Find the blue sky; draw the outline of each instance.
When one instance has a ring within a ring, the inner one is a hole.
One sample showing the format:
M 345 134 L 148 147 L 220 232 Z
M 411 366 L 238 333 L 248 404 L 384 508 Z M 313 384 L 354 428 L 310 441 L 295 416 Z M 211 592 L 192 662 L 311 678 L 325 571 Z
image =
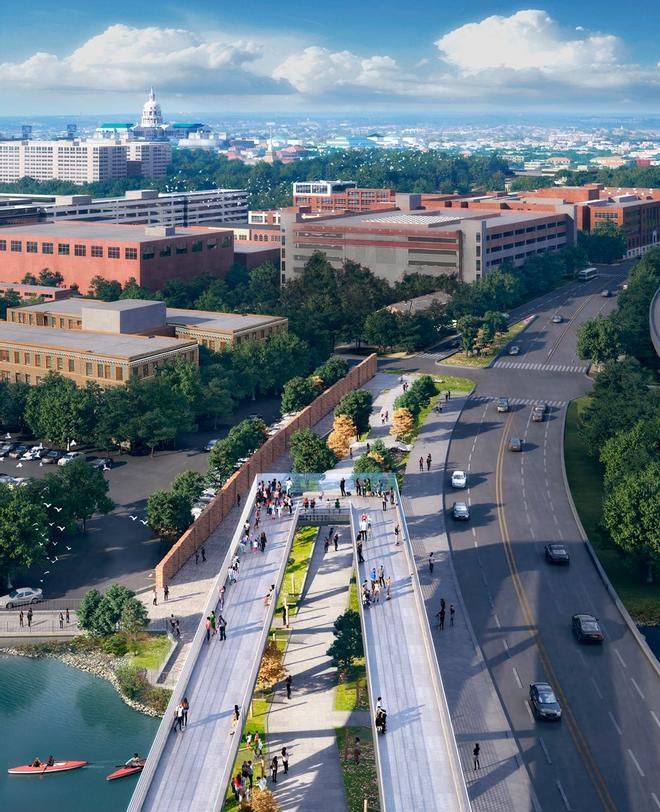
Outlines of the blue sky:
M 65 0 L 63 6 L 47 0 L 30 0 L 28 14 L 3 16 L 0 56 L 0 102 L 4 114 L 105 113 L 135 110 L 149 85 L 155 85 L 164 107 L 184 111 L 364 111 L 368 110 L 469 111 L 537 110 L 658 113 L 659 82 L 657 33 L 660 14 L 648 1 L 593 0 L 512 4 L 499 2 L 443 3 L 438 0 L 415 0 L 414 4 L 384 0 L 334 0 L 316 4 L 305 0 L 251 0 L 246 3 L 200 0 L 190 4 L 115 0 L 111 4 Z

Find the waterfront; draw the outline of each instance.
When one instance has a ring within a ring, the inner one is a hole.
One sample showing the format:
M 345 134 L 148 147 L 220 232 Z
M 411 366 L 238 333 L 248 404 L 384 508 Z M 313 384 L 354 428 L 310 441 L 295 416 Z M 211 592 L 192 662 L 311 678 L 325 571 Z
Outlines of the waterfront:
M 121 812 L 126 808 L 136 781 L 134 777 L 108 782 L 104 778 L 136 751 L 146 756 L 160 720 L 140 714 L 123 703 L 109 682 L 50 659 L 33 659 L 0 655 L 0 712 L 4 721 L 3 734 L 0 738 L 0 797 L 4 809 L 47 809 L 51 812 L 75 812 L 92 809 L 96 812 Z M 32 762 L 36 755 L 45 760 L 51 752 L 58 759 L 81 759 L 90 762 L 89 766 L 73 772 L 40 777 L 7 775 L 7 768 Z

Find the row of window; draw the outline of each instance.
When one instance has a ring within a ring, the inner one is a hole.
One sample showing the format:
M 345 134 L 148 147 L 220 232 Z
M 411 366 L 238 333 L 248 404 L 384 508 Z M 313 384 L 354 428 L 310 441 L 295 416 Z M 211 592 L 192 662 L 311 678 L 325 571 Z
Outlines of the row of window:
M 71 256 L 71 250 L 70 243 L 57 243 L 57 254 L 61 256 Z M 55 250 L 55 244 L 51 242 L 41 242 L 41 254 L 53 255 Z M 10 240 L 9 246 L 10 252 L 19 253 L 23 251 L 23 240 Z M 121 247 L 111 246 L 107 248 L 107 258 L 121 259 Z M 87 246 L 83 244 L 74 244 L 73 255 L 77 257 L 85 257 L 87 253 Z M 124 260 L 137 260 L 138 252 L 136 248 L 126 247 L 124 251 Z M 104 257 L 104 246 L 92 245 L 89 252 L 92 257 L 100 258 Z M 190 245 L 190 251 L 194 253 L 204 251 L 204 240 L 194 240 Z M 25 253 L 38 253 L 38 243 L 34 241 L 25 241 Z M 152 259 L 155 255 L 155 247 L 147 245 L 143 250 L 142 259 Z M 189 247 L 187 243 L 177 243 L 175 247 L 175 253 L 179 255 L 188 253 Z M 167 257 L 172 255 L 171 245 L 167 245 L 160 248 L 159 253 L 161 257 Z M 208 239 L 205 248 L 209 251 L 215 250 L 218 246 L 218 239 Z M 222 248 L 230 247 L 230 237 L 226 235 L 222 239 Z M 7 251 L 7 240 L 0 238 L 0 251 Z

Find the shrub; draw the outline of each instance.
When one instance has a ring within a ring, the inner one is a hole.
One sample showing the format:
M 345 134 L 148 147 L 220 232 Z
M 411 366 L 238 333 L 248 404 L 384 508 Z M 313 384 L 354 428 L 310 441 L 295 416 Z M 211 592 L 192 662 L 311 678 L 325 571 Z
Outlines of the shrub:
M 310 429 L 304 428 L 293 433 L 290 443 L 290 449 L 295 471 L 299 473 L 308 473 L 321 472 L 331 469 L 336 463 L 337 459 L 333 451 L 329 449 L 324 440 L 313 433 Z
M 127 639 L 122 635 L 116 634 L 104 639 L 101 644 L 101 647 L 104 652 L 111 655 L 119 657 L 124 656 L 127 652 L 128 648 Z
M 332 657 L 333 664 L 342 669 L 349 669 L 354 659 L 364 655 L 360 618 L 357 611 L 349 609 L 335 620 L 333 633 L 335 640 L 326 652 L 328 656 Z
M 403 438 L 410 434 L 414 426 L 414 419 L 410 410 L 404 407 L 396 409 L 393 413 L 390 434 L 398 438 Z
M 339 457 L 343 457 L 347 454 L 351 443 L 356 436 L 357 432 L 355 425 L 351 417 L 345 414 L 335 415 L 333 426 L 333 430 L 329 436 L 327 443 L 329 448 Z
M 277 682 L 283 678 L 285 674 L 285 670 L 283 664 L 283 653 L 274 640 L 269 640 L 265 648 L 256 684 L 258 689 L 264 691 L 271 690 Z
M 335 409 L 334 414 L 337 416 L 343 414 L 348 415 L 352 420 L 359 434 L 361 434 L 369 428 L 369 420 L 371 413 L 373 400 L 371 394 L 364 390 L 354 390 L 343 397 Z
M 134 666 L 122 666 L 115 671 L 120 689 L 125 696 L 135 701 L 140 701 L 143 694 L 151 687 L 146 678 L 146 673 L 144 669 Z

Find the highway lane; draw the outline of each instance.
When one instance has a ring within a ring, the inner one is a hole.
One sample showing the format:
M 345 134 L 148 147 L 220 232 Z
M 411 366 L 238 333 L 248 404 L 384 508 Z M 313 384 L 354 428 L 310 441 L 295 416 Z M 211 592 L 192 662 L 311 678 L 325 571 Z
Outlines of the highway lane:
M 476 396 L 459 421 L 450 450 L 450 466 L 469 468 L 472 517 L 469 525 L 449 526 L 456 569 L 474 626 L 544 809 L 608 809 L 633 810 L 660 809 L 660 784 L 656 759 L 660 744 L 660 687 L 658 678 L 604 588 L 580 538 L 563 485 L 561 451 L 565 402 L 589 388 L 585 376 L 497 368 L 480 373 Z M 525 701 L 528 682 L 540 679 L 551 681 L 564 705 L 565 718 L 558 726 L 533 722 Z M 580 296 L 564 289 L 564 301 L 582 310 L 561 340 L 563 359 L 570 359 L 575 347 L 575 326 L 604 304 L 607 310 L 615 306 L 617 300 L 599 298 L 588 287 Z M 570 634 L 570 616 L 577 611 L 589 611 L 601 618 L 607 639 L 603 648 L 579 647 Z M 549 540 L 563 540 L 573 553 L 569 569 L 552 568 L 543 561 L 543 544 Z M 532 423 L 530 402 L 536 398 L 558 403 L 544 423 Z M 510 415 L 498 415 L 492 399 L 501 394 L 529 403 L 515 406 Z M 506 451 L 506 440 L 513 433 L 527 442 L 522 455 Z M 534 350 L 542 355 L 553 343 L 548 334 Z M 546 297 L 545 303 L 537 303 L 536 312 L 551 310 L 556 305 Z

